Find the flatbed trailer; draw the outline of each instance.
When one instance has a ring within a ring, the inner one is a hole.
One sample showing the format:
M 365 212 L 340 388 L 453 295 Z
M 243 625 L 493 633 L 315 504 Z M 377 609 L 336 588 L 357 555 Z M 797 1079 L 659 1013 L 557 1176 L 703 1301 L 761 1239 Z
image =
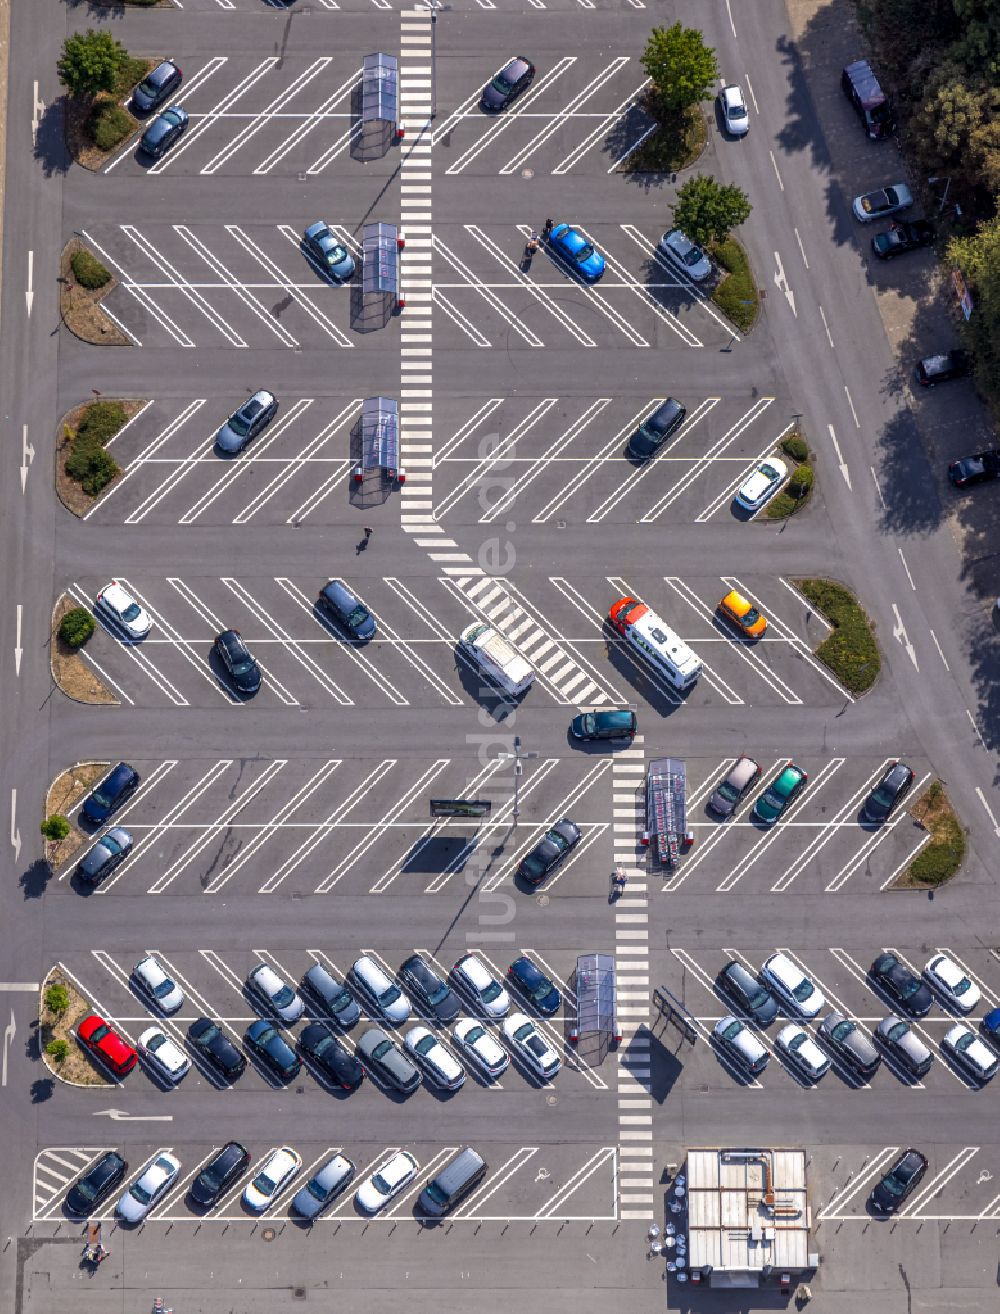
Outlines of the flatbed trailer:
M 686 814 L 686 768 L 683 760 L 669 757 L 651 760 L 647 769 L 646 786 L 646 818 L 643 844 L 651 848 L 655 864 L 671 870 L 675 867 L 683 847 L 688 848 L 693 840 L 687 829 Z

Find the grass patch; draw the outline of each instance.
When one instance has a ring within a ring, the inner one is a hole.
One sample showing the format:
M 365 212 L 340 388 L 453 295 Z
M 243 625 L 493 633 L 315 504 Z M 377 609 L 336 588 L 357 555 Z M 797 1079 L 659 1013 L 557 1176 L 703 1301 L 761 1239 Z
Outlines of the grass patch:
M 707 129 L 703 112 L 698 104 L 680 114 L 665 110 L 654 93 L 648 92 L 641 105 L 656 121 L 656 127 L 635 150 L 628 154 L 615 169 L 622 173 L 640 173 L 651 172 L 676 173 L 694 164 L 700 156 L 707 142 Z
M 78 604 L 67 594 L 63 594 L 53 611 L 50 647 L 50 661 L 52 677 L 61 690 L 74 701 L 91 704 L 118 705 L 118 700 L 85 661 L 80 653 L 67 645 L 58 633 L 63 617 Z M 69 809 L 65 806 L 52 806 L 47 803 L 45 816 L 57 813 L 69 816 Z
M 814 655 L 827 666 L 845 688 L 853 694 L 862 694 L 872 687 L 880 672 L 880 656 L 870 621 L 854 595 L 844 586 L 826 579 L 800 579 L 795 581 L 796 586 L 814 607 L 823 615 L 833 628 L 833 632 L 819 644 Z
M 730 235 L 724 242 L 712 242 L 708 248 L 712 259 L 725 273 L 711 293 L 711 299 L 741 332 L 748 332 L 752 327 L 759 311 L 759 295 L 753 276 L 748 256 L 740 243 Z
M 91 288 L 85 287 L 75 276 L 73 264 L 74 258 L 84 251 L 93 258 L 80 239 L 74 237 L 64 248 L 60 263 L 60 308 L 62 320 L 74 335 L 89 343 L 100 345 L 131 345 L 130 339 L 103 311 L 100 302 L 116 288 L 118 281 L 113 273 L 104 285 Z
M 766 505 L 765 511 L 767 519 L 776 520 L 785 519 L 799 511 L 808 503 L 814 487 L 814 470 L 809 461 L 809 451 L 807 443 L 800 431 L 796 429 L 785 437 L 780 444 L 782 452 L 796 463 L 783 489 Z
M 893 888 L 934 889 L 948 880 L 958 872 L 964 860 L 967 838 L 940 780 L 935 780 L 909 810 L 910 814 L 931 835 L 931 839 L 917 854 L 907 867 L 893 883 Z
M 52 968 L 42 985 L 39 1008 L 39 1018 L 43 1059 L 48 1070 L 62 1079 L 82 1085 L 107 1086 L 112 1084 L 97 1068 L 80 1046 L 73 1033 L 76 1024 L 93 1009 L 91 1004 L 57 968 Z M 55 1011 L 48 1006 L 47 997 L 52 986 L 60 986 L 69 998 L 65 1010 Z M 57 1055 L 64 1051 L 66 1056 L 60 1062 Z
M 87 841 L 87 837 L 72 824 L 72 816 L 88 792 L 107 773 L 110 762 L 92 762 L 79 765 L 61 773 L 50 786 L 46 798 L 45 816 L 61 815 L 70 820 L 70 833 L 60 841 L 45 841 L 45 857 L 53 870 L 57 870 L 67 863 Z

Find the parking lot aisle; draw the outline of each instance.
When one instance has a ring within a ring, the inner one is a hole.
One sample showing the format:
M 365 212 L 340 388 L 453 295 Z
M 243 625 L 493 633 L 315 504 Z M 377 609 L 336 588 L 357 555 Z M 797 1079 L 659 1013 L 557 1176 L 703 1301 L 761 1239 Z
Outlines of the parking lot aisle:
M 61 1205 L 71 1182 L 88 1169 L 110 1147 L 64 1147 L 58 1146 L 41 1150 L 36 1154 L 33 1165 L 32 1206 L 32 1221 L 40 1221 L 53 1216 Z

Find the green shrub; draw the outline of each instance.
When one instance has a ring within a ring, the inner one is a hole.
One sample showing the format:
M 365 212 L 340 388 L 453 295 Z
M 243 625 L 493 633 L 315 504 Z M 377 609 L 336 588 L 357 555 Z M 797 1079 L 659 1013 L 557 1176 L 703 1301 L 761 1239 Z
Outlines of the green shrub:
M 64 1038 L 58 1038 L 50 1041 L 45 1047 L 45 1051 L 57 1064 L 61 1064 L 68 1057 L 69 1051 L 69 1046 L 68 1041 Z
M 113 90 L 113 94 L 123 96 L 145 78 L 149 64 L 147 60 L 126 55 L 119 69 Z
M 92 439 L 81 439 L 79 435 L 74 439 L 71 451 L 65 462 L 65 470 L 68 476 L 81 484 L 84 492 L 91 496 L 97 496 L 117 475 L 120 471 L 118 464 L 99 442 Z
M 59 627 L 59 637 L 70 647 L 76 649 L 83 645 L 91 636 L 95 629 L 95 621 L 92 615 L 85 608 L 80 607 L 69 610 L 63 617 Z
M 713 242 L 710 247 L 712 257 L 727 272 L 727 276 L 717 284 L 711 295 L 713 301 L 741 331 L 748 331 L 755 319 L 758 303 L 758 295 L 747 255 L 739 243 L 731 237 L 722 242 Z
M 54 841 L 59 841 L 65 838 L 70 832 L 70 824 L 66 817 L 59 814 L 53 814 L 41 822 L 40 829 L 43 836 L 47 839 Z
M 808 446 L 799 433 L 792 433 L 781 442 L 781 450 L 791 459 L 798 463 L 805 462 L 808 458 Z
M 803 463 L 794 469 L 784 489 L 767 504 L 766 513 L 769 519 L 784 519 L 796 512 L 803 506 L 810 496 L 814 481 L 814 472 L 810 466 Z
M 128 417 L 124 406 L 120 402 L 108 401 L 98 401 L 88 405 L 85 409 L 77 430 L 76 438 L 82 442 L 93 441 L 103 446 L 123 427 Z
M 961 827 L 953 816 L 942 820 L 937 825 L 935 838 L 920 851 L 909 867 L 908 875 L 912 880 L 932 885 L 939 885 L 955 874 L 965 858 L 966 839 Z
M 46 1008 L 52 1013 L 60 1016 L 68 1010 L 71 1001 L 68 989 L 64 984 L 56 982 L 49 986 L 46 990 L 44 999 Z
M 812 489 L 814 480 L 814 472 L 808 464 L 803 463 L 797 466 L 789 479 L 786 490 L 789 496 L 794 500 L 799 501 L 808 496 Z
M 126 139 L 136 128 L 135 122 L 125 109 L 115 101 L 99 101 L 94 107 L 87 119 L 86 130 L 93 144 L 103 151 L 109 151 Z
M 797 581 L 797 587 L 833 627 L 833 631 L 817 648 L 815 654 L 850 692 L 856 694 L 865 693 L 874 683 L 880 671 L 880 656 L 870 623 L 864 611 L 849 590 L 831 581 L 818 579 Z
M 82 287 L 93 290 L 104 286 L 111 280 L 111 274 L 89 250 L 81 249 L 73 254 L 71 261 L 72 272 L 78 284 Z

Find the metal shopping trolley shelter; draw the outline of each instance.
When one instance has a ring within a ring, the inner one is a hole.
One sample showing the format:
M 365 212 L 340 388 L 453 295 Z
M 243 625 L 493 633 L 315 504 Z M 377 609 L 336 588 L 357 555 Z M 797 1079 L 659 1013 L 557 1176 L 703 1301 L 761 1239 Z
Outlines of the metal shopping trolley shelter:
M 398 405 L 395 399 L 380 395 L 365 399 L 362 406 L 359 439 L 359 450 L 356 454 L 353 476 L 355 485 L 366 485 L 373 482 L 384 488 L 405 483 L 405 471 L 399 466 L 399 426 Z
M 601 953 L 591 953 L 578 956 L 574 984 L 576 1000 L 576 1019 L 569 1032 L 569 1040 L 590 1066 L 599 1066 L 611 1048 L 621 1042 L 617 1013 L 615 962 L 613 955 Z

